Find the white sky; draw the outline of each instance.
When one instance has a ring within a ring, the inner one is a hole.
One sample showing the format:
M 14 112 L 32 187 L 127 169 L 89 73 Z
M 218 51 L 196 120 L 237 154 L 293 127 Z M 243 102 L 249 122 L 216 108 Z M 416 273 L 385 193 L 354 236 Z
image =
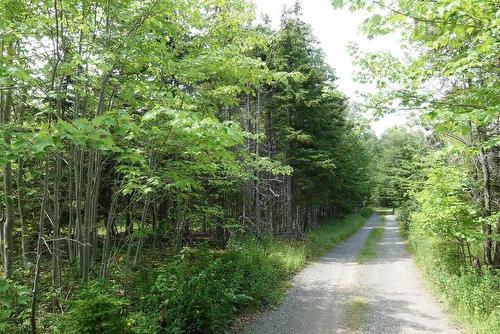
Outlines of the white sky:
M 402 55 L 397 37 L 392 35 L 377 38 L 373 40 L 369 40 L 359 32 L 359 26 L 369 15 L 364 12 L 350 12 L 346 9 L 334 10 L 330 0 L 302 0 L 304 20 L 312 26 L 314 34 L 320 42 L 326 56 L 326 61 L 334 68 L 339 78 L 337 82 L 340 90 L 353 100 L 359 101 L 357 91 L 370 90 L 370 86 L 364 86 L 356 82 L 352 78 L 354 68 L 347 47 L 350 42 L 356 42 L 362 50 L 379 51 L 383 50 L 391 52 L 396 55 Z M 260 18 L 262 13 L 269 15 L 275 28 L 279 26 L 283 4 L 292 5 L 296 0 L 253 0 L 257 6 L 257 17 Z M 401 114 L 392 114 L 372 123 L 372 128 L 379 137 L 386 129 L 399 124 L 404 124 L 406 118 Z

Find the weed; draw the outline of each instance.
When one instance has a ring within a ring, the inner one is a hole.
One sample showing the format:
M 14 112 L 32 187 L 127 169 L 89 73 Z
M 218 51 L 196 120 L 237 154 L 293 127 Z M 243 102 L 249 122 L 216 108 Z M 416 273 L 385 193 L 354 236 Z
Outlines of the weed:
M 346 311 L 346 326 L 350 329 L 358 333 L 361 329 L 365 320 L 368 309 L 368 304 L 363 298 L 359 297 L 355 297 L 350 300 L 347 306 Z

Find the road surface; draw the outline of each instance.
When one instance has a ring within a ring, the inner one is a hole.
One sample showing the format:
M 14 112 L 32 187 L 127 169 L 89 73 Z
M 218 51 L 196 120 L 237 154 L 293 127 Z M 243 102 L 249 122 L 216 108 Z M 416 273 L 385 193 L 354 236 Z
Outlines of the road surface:
M 364 265 L 356 263 L 356 257 L 372 228 L 379 223 L 379 216 L 375 213 L 360 231 L 296 275 L 284 301 L 277 309 L 261 314 L 242 332 L 260 334 L 289 334 L 375 333 L 380 334 L 403 333 L 445 333 L 450 334 L 461 333 L 446 318 L 439 305 L 427 291 L 421 281 L 421 277 L 405 248 L 392 215 L 386 216 L 384 234 L 377 247 L 377 255 L 375 259 Z

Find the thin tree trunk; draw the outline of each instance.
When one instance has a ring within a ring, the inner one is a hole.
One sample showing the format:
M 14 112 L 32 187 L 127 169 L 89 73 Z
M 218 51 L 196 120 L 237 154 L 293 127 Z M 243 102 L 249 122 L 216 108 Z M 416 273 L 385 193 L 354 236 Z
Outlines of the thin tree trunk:
M 110 207 L 107 220 L 106 227 L 105 237 L 103 246 L 101 266 L 101 278 L 106 277 L 107 273 L 109 258 L 111 239 L 112 229 L 114 221 L 114 217 L 119 195 L 119 189 L 114 189 L 112 195 Z
M 24 163 L 23 158 L 19 157 L 18 160 L 17 186 L 17 193 L 18 213 L 19 219 L 21 226 L 21 242 L 22 254 L 24 262 L 27 263 L 28 243 L 28 231 L 27 224 L 24 218 L 24 208 L 23 189 L 24 185 L 23 178 L 24 169 L 23 171 Z
M 13 259 L 13 240 L 12 233 L 15 217 L 15 213 L 13 189 L 12 174 L 12 166 L 10 161 L 5 164 L 4 171 L 4 190 L 5 212 L 5 219 L 3 227 L 3 246 L 4 268 L 4 275 L 7 279 L 12 277 Z M 12 95 L 11 90 L 8 90 L 4 109 L 3 120 L 4 124 L 9 124 L 11 116 L 12 100 Z M 9 148 L 11 144 L 11 134 L 7 131 L 4 136 L 4 141 L 7 148 Z
M 61 167 L 62 159 L 59 153 L 56 158 L 56 165 L 54 185 L 54 199 L 53 229 L 53 280 L 54 288 L 58 289 L 61 285 L 61 279 L 60 246 L 60 193 L 61 171 Z
M 145 199 L 139 230 L 139 239 L 134 259 L 134 264 L 133 262 L 134 267 L 136 267 L 138 263 L 138 259 L 139 259 L 142 248 L 144 237 L 144 227 L 147 216 L 149 205 L 149 199 L 147 194 Z
M 261 224 L 260 191 L 260 174 L 258 169 L 256 170 L 255 193 L 255 219 L 256 229 L 259 234 L 262 228 Z M 260 87 L 257 90 L 257 106 L 255 114 L 255 133 L 257 137 L 255 144 L 255 153 L 257 160 L 259 157 L 259 134 L 260 130 L 259 126 L 260 108 Z
M 32 294 L 31 313 L 30 317 L 31 329 L 32 334 L 36 334 L 37 331 L 36 326 L 36 314 L 38 291 L 39 280 L 40 272 L 40 265 L 43 243 L 44 245 L 44 227 L 46 206 L 48 194 L 48 162 L 45 160 L 43 191 L 42 201 L 40 211 L 39 220 L 39 224 L 38 239 L 36 253 L 36 260 L 33 283 Z
M 22 157 L 18 157 L 18 169 L 16 182 L 17 190 L 17 195 L 18 213 L 19 219 L 21 226 L 21 246 L 23 259 L 25 263 L 27 263 L 28 243 L 28 230 L 27 223 L 24 217 L 24 198 L 23 194 L 24 182 L 24 160 Z M 19 123 L 21 127 L 24 125 L 24 108 L 26 95 L 27 93 L 23 91 L 23 96 L 19 112 Z
M 286 186 L 285 184 L 286 192 L 286 199 L 285 197 L 286 205 L 286 234 L 287 238 L 291 238 L 293 233 L 292 228 L 293 222 L 292 201 L 292 184 L 291 175 L 287 175 L 286 178 Z
M 487 156 L 484 150 L 485 149 L 481 149 L 480 156 L 480 161 L 482 169 L 483 179 L 483 189 L 484 211 L 484 215 L 487 217 L 491 215 L 491 185 L 490 170 Z M 493 265 L 492 252 L 493 243 L 491 238 L 492 234 L 492 226 L 489 224 L 483 224 L 483 232 L 486 238 L 484 242 L 484 260 L 487 265 Z

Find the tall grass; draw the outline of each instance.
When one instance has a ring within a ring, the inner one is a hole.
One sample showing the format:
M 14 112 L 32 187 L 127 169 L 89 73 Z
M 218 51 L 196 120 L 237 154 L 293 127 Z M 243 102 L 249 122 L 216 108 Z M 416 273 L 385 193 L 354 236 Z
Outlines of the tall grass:
M 498 271 L 495 273 L 485 269 L 479 274 L 470 268 L 460 268 L 455 271 L 456 264 L 449 263 L 450 251 L 449 246 L 432 237 L 421 237 L 417 241 L 410 233 L 410 245 L 417 263 L 423 270 L 432 290 L 436 296 L 443 301 L 451 317 L 465 329 L 467 333 L 481 334 L 500 333 L 500 277 Z M 460 256 L 457 251 L 456 257 Z
M 357 213 L 352 214 L 340 219 L 335 220 L 330 223 L 322 225 L 321 227 L 307 234 L 304 242 L 306 254 L 305 253 L 306 260 L 314 259 L 330 250 L 332 246 L 346 239 L 351 236 L 361 228 L 372 213 L 371 209 L 365 209 Z
M 297 241 L 249 236 L 231 241 L 226 249 L 215 249 L 208 246 L 185 247 L 173 260 L 164 263 L 158 270 L 139 271 L 134 274 L 128 299 L 113 293 L 85 290 L 90 288 L 85 287 L 79 293 L 83 296 L 97 296 L 71 303 L 69 310 L 71 316 L 58 318 L 54 322 L 54 327 L 62 332 L 70 327 L 74 332 L 85 332 L 80 324 L 92 322 L 96 326 L 107 327 L 114 326 L 117 332 L 141 334 L 152 333 L 168 333 L 172 334 L 189 333 L 222 333 L 236 316 L 248 310 L 277 305 L 285 294 L 290 277 L 307 263 L 328 251 L 336 244 L 354 234 L 364 223 L 370 214 L 370 210 L 365 210 L 323 225 L 318 229 L 307 233 L 304 240 Z M 122 313 L 118 319 L 103 319 L 99 316 L 104 309 L 114 311 L 118 310 Z M 107 305 L 99 310 L 92 310 L 93 305 Z
M 169 266 L 163 268 L 153 287 L 154 305 L 161 310 L 164 321 L 160 326 L 163 333 L 220 333 L 235 316 L 243 311 L 277 305 L 285 294 L 291 275 L 301 269 L 305 264 L 329 251 L 336 244 L 354 234 L 365 222 L 371 211 L 364 211 L 334 220 L 307 234 L 303 241 L 294 241 L 279 239 L 248 237 L 232 241 L 224 252 L 216 252 L 206 249 L 200 249 Z
M 403 232 L 402 234 L 409 239 L 408 247 L 419 267 L 423 269 L 424 275 L 434 293 L 444 304 L 451 317 L 465 329 L 467 333 L 481 334 L 500 333 L 500 271 L 491 271 L 483 267 L 482 272 L 476 272 L 469 267 L 465 268 L 462 261 L 458 245 L 452 242 L 446 242 L 427 233 L 411 221 L 411 212 L 415 210 L 415 206 L 405 205 L 400 208 L 397 213 L 397 220 Z M 482 247 L 479 242 L 471 243 L 471 248 L 478 250 Z

